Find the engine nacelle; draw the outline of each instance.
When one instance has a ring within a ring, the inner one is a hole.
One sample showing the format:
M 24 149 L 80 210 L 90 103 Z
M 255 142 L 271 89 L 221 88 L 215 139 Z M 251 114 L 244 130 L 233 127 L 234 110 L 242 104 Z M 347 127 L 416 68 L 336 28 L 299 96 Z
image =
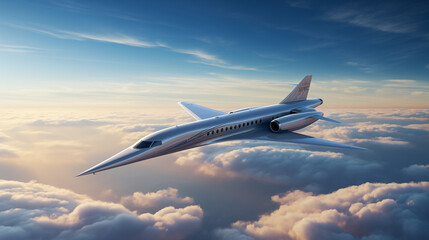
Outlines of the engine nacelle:
M 275 119 L 270 122 L 270 128 L 273 132 L 277 132 L 281 130 L 283 131 L 285 130 L 292 131 L 300 129 L 305 127 L 313 123 L 319 119 L 317 118 L 312 117 L 318 115 L 323 116 L 323 112 L 312 111 L 308 111 L 310 112 L 303 112 L 292 114 L 278 118 Z

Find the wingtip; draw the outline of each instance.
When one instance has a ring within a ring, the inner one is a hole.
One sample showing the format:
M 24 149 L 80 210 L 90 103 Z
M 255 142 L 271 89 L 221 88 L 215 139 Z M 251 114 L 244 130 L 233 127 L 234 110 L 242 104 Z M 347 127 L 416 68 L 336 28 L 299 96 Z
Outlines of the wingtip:
M 340 143 L 338 143 L 339 145 L 335 147 L 346 148 L 347 148 L 355 150 L 368 150 L 365 148 L 359 147 L 351 145 Z
M 366 150 L 368 149 L 356 146 L 345 144 L 344 144 L 346 148 L 352 149 L 355 150 Z
M 357 147 L 355 145 L 355 149 L 358 150 L 369 150 L 367 148 Z

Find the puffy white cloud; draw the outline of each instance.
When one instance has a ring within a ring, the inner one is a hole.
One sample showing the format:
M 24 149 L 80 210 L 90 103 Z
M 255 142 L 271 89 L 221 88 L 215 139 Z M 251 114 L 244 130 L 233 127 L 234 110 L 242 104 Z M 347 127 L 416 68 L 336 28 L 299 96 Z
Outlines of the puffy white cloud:
M 217 230 L 216 235 L 221 239 L 248 239 L 244 237 L 259 239 L 429 239 L 429 212 L 427 207 L 429 203 L 429 182 L 412 183 L 391 183 L 387 184 L 381 183 L 367 183 L 357 186 L 352 186 L 327 194 L 314 195 L 310 193 L 297 190 L 286 194 L 273 196 L 272 200 L 280 205 L 278 209 L 268 214 L 262 216 L 256 221 L 239 221 L 234 223 L 231 228 Z
M 0 239 L 123 239 L 183 239 L 197 230 L 203 216 L 203 210 L 198 205 L 189 205 L 179 209 L 169 205 L 153 214 L 149 213 L 138 214 L 129 210 L 121 204 L 94 200 L 84 195 L 78 194 L 71 191 L 31 181 L 26 183 L 13 181 L 0 180 Z M 189 200 L 185 197 L 183 201 Z
M 136 192 L 129 196 L 122 197 L 120 201 L 126 207 L 131 210 L 137 210 L 138 212 L 142 212 L 146 211 L 147 212 L 158 211 L 164 207 L 169 206 L 182 207 L 193 203 L 193 199 L 190 197 L 184 197 L 182 198 L 178 196 L 178 190 L 170 187 L 170 188 L 158 190 L 157 192 L 141 193 L 143 192 Z
M 341 183 L 352 182 L 356 177 L 373 173 L 379 169 L 380 165 L 335 152 L 330 152 L 310 151 L 301 149 L 281 148 L 270 146 L 244 147 L 238 149 L 234 148 L 228 149 L 224 146 L 215 146 L 217 145 L 202 149 L 196 149 L 188 151 L 176 160 L 176 164 L 193 167 L 199 172 L 207 175 L 218 176 L 253 178 L 289 184 L 296 186 L 303 186 L 314 187 L 322 185 L 336 185 L 334 179 L 342 178 Z M 209 152 L 221 148 L 222 153 L 211 153 Z

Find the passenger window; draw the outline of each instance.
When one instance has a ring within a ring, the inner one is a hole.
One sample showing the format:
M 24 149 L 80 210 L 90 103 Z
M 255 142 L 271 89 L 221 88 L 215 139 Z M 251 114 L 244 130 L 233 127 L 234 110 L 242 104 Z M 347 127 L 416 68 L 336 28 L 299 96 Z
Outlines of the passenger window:
M 218 130 L 217 128 L 216 133 L 219 133 L 219 129 Z
M 211 133 L 213 136 L 214 132 L 214 131 L 212 131 Z
M 221 132 L 223 132 L 223 128 L 221 128 Z

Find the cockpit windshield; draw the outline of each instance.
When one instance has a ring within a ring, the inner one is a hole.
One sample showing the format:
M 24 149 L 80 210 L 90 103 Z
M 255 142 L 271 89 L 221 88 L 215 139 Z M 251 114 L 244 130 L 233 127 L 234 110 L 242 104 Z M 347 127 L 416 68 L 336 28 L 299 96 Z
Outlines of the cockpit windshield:
M 149 148 L 161 145 L 163 143 L 160 141 L 142 141 L 144 140 L 137 142 L 133 147 L 136 149 L 140 149 Z

